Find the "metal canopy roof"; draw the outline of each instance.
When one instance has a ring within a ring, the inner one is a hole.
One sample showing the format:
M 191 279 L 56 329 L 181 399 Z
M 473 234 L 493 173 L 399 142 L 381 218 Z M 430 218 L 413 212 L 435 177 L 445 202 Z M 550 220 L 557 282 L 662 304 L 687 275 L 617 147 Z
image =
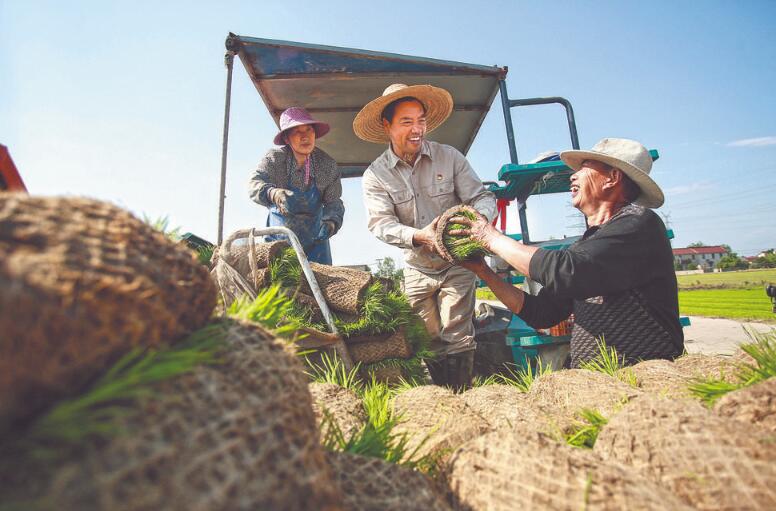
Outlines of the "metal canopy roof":
M 226 42 L 227 48 L 236 52 L 276 123 L 282 111 L 291 106 L 303 106 L 317 118 L 331 124 L 331 131 L 316 144 L 338 161 L 343 177 L 360 176 L 368 165 L 384 150 L 385 146 L 360 140 L 353 132 L 352 123 L 358 111 L 367 103 L 378 96 L 392 83 L 429 84 L 444 88 L 450 92 L 455 104 L 452 115 L 445 123 L 430 134 L 428 138 L 455 147 L 466 155 L 498 90 L 498 81 L 506 76 L 507 68 L 486 66 L 362 50 L 247 37 L 230 34 Z

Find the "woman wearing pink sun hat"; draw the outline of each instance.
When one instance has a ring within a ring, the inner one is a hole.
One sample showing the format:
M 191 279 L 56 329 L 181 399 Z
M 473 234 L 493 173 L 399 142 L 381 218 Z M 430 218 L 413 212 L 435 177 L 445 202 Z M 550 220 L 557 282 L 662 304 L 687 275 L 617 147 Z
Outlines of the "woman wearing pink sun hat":
M 341 227 L 344 215 L 344 205 L 341 199 L 341 178 L 336 162 L 326 153 L 316 146 L 316 140 L 326 135 L 330 129 L 329 124 L 314 119 L 303 107 L 290 107 L 281 114 L 279 121 L 280 130 L 272 141 L 282 147 L 270 149 L 261 160 L 252 174 L 249 184 L 249 192 L 252 200 L 269 208 L 267 226 L 286 226 L 297 235 L 309 260 L 324 264 L 332 264 L 329 240 Z M 272 235 L 267 240 L 280 239 L 284 236 Z

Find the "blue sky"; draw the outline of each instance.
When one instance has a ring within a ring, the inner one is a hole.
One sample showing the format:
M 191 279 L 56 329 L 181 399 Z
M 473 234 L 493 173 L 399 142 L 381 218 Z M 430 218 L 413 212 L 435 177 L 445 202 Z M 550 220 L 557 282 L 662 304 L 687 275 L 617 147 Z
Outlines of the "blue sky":
M 582 148 L 606 136 L 634 138 L 661 152 L 652 174 L 666 192 L 666 203 L 660 210 L 676 232 L 675 247 L 698 241 L 728 244 L 745 256 L 776 245 L 776 95 L 772 92 L 776 81 L 776 2 L 452 2 L 185 2 L 45 2 L 0 0 L 0 143 L 8 146 L 32 194 L 83 195 L 104 199 L 151 217 L 169 216 L 171 224 L 213 240 L 217 230 L 218 187 L 225 78 L 223 42 L 228 33 L 374 50 L 509 67 L 507 82 L 510 97 L 565 96 L 574 104 Z M 241 65 L 235 65 L 225 231 L 263 223 L 267 211 L 247 199 L 246 182 L 251 169 L 269 147 L 276 128 Z M 399 258 L 398 251 L 375 240 L 366 229 L 359 179 L 344 181 L 345 227 L 333 240 L 334 264 L 370 263 L 387 255 Z M 570 146 L 561 107 L 538 107 L 513 111 L 521 161 L 547 150 L 562 150 Z M 502 114 L 496 101 L 467 157 L 483 180 L 495 179 L 500 166 L 509 160 Z M 566 193 L 528 200 L 532 239 L 580 233 Z

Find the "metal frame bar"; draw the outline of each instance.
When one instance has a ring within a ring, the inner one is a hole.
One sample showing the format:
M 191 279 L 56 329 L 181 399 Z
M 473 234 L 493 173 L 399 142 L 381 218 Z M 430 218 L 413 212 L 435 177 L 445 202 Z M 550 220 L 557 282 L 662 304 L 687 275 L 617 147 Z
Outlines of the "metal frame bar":
M 231 90 L 233 70 L 233 63 L 235 52 L 231 49 L 227 49 L 225 56 L 225 65 L 227 69 L 227 80 L 225 98 L 225 104 L 223 134 L 222 142 L 221 171 L 219 193 L 219 202 L 218 225 L 217 244 L 220 245 L 223 240 L 223 229 L 225 198 L 226 174 L 228 142 L 230 114 L 231 100 Z

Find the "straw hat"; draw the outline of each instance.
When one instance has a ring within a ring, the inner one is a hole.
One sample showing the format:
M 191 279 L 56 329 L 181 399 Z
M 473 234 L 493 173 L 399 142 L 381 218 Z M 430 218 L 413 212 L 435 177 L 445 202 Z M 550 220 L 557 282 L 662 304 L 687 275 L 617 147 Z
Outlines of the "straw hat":
M 282 112 L 279 120 L 280 130 L 273 139 L 274 145 L 285 145 L 284 133 L 291 128 L 302 125 L 313 125 L 316 134 L 316 138 L 321 138 L 330 131 L 330 125 L 324 122 L 315 120 L 304 108 L 298 107 L 290 107 Z
M 591 160 L 598 161 L 619 169 L 638 185 L 642 192 L 634 203 L 651 208 L 659 208 L 664 202 L 664 195 L 661 189 L 649 176 L 652 166 L 652 159 L 647 149 L 640 143 L 629 139 L 605 138 L 600 141 L 589 151 L 581 150 L 572 150 L 560 152 L 560 158 L 573 170 L 579 170 L 585 160 Z
M 426 108 L 427 132 L 431 132 L 445 121 L 452 112 L 453 100 L 449 92 L 444 89 L 428 85 L 418 85 L 392 84 L 385 89 L 381 97 L 376 98 L 363 107 L 354 119 L 353 128 L 356 135 L 363 140 L 378 143 L 386 143 L 390 141 L 388 135 L 384 132 L 381 115 L 386 106 L 395 100 L 406 97 L 412 97 L 418 99 Z

